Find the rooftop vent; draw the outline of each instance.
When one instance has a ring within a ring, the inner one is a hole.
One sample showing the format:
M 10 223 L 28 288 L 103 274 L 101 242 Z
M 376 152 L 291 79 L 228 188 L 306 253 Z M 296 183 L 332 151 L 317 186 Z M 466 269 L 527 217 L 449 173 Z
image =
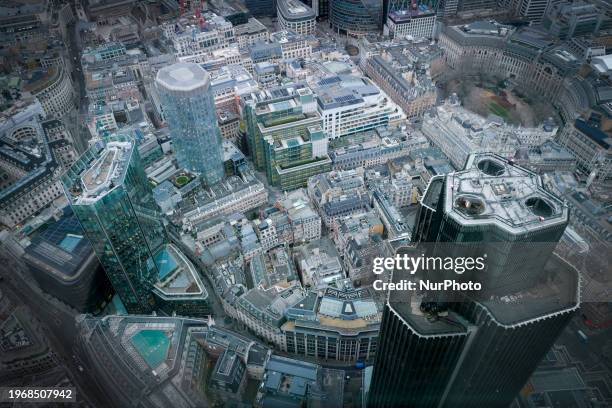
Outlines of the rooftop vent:
M 480 171 L 490 176 L 501 176 L 504 172 L 504 166 L 498 162 L 490 159 L 482 159 L 477 165 Z
M 534 215 L 542 217 L 547 218 L 553 215 L 554 209 L 547 201 L 539 197 L 531 197 L 526 200 L 525 204 L 530 210 Z
M 483 201 L 475 197 L 465 196 L 459 196 L 456 201 L 455 204 L 458 210 L 467 215 L 478 215 L 483 213 L 485 209 L 485 206 Z

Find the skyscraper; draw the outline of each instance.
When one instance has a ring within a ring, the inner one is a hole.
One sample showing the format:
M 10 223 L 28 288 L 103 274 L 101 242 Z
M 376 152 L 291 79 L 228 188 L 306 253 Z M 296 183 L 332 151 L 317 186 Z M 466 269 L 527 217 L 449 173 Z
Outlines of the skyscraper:
M 499 156 L 487 153 L 469 156 L 464 170 L 432 178 L 421 202 L 413 235 L 413 242 L 445 243 L 443 250 L 449 252 L 457 252 L 458 257 L 469 245 L 488 256 L 486 276 L 478 278 L 486 280 L 488 292 L 502 294 L 531 287 L 541 278 L 541 272 L 568 225 L 569 209 L 561 200 L 544 189 L 539 176 L 531 171 L 511 164 Z
M 210 76 L 200 65 L 193 63 L 178 63 L 159 69 L 156 79 L 165 118 L 168 123 L 178 164 L 186 169 L 201 174 L 205 182 L 209 185 L 217 183 L 223 178 L 222 149 L 221 135 L 217 122 L 213 95 L 210 86 Z
M 578 271 L 552 253 L 553 245 L 560 238 L 568 219 L 568 211 L 561 201 L 544 190 L 537 176 L 492 154 L 476 154 L 469 157 L 465 170 L 432 179 L 424 195 L 414 231 L 414 243 L 398 252 L 418 257 L 424 250 L 429 255 L 460 255 L 459 251 L 472 250 L 488 253 L 486 269 L 470 277 L 483 282 L 483 293 L 454 292 L 440 301 L 440 293 L 428 291 L 391 291 L 383 313 L 377 356 L 368 397 L 368 407 L 508 407 L 579 306 Z M 417 279 L 404 271 L 394 270 L 393 281 Z
M 117 135 L 98 141 L 85 152 L 61 178 L 66 195 L 108 277 L 128 312 L 133 313 L 148 313 L 155 307 L 151 291 L 160 274 L 155 258 L 167 241 L 164 227 L 145 174 L 140 162 L 138 151 L 134 141 L 127 136 Z

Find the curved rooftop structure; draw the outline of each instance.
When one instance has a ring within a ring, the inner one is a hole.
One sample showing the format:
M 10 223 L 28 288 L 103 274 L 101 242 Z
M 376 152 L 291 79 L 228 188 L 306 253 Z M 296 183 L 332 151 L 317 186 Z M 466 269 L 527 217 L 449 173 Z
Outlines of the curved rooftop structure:
M 163 68 L 158 71 L 156 78 L 157 84 L 170 91 L 181 92 L 190 92 L 198 90 L 202 88 L 207 88 L 210 83 L 210 76 L 207 71 L 202 68 L 199 64 L 193 63 L 180 62 Z
M 313 19 L 316 17 L 315 12 L 309 7 L 303 3 L 297 0 L 277 0 L 277 10 L 282 16 L 285 20 L 290 21 L 301 21 Z

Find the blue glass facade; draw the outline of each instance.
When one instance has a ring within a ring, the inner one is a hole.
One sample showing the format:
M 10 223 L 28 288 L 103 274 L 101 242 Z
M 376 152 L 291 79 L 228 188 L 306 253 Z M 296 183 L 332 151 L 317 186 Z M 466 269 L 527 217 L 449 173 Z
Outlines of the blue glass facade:
M 148 313 L 154 309 L 155 303 L 151 294 L 151 289 L 159 276 L 159 270 L 154 261 L 156 255 L 167 241 L 165 229 L 146 176 L 140 162 L 138 151 L 133 140 L 126 136 L 112 136 L 102 141 L 98 142 L 84 153 L 62 177 L 62 181 L 65 191 L 73 210 L 113 286 L 129 313 Z
M 160 95 L 164 116 L 169 127 L 177 160 L 180 166 L 192 172 L 200 173 L 207 185 L 212 185 L 222 180 L 224 173 L 222 159 L 222 142 L 215 111 L 214 100 L 210 86 L 210 75 L 196 63 L 178 63 L 161 69 L 158 73 L 156 81 Z

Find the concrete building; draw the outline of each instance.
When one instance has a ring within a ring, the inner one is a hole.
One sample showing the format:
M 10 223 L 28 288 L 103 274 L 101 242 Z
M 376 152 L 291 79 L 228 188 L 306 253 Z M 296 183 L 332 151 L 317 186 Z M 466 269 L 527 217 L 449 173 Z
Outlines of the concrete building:
M 0 115 L 0 167 L 4 173 L 0 182 L 0 222 L 11 228 L 22 223 L 30 217 L 38 213 L 62 195 L 61 184 L 58 179 L 63 169 L 62 165 L 56 156 L 67 144 L 61 136 L 51 142 L 42 125 L 42 118 L 45 114 L 39 101 L 20 100 Z
M 440 66 L 442 62 L 442 52 L 437 46 L 433 46 L 426 42 L 412 42 L 384 44 L 377 43 L 373 44 L 363 41 L 362 48 L 368 48 L 367 57 L 362 58 L 360 65 L 371 79 L 400 106 L 407 117 L 412 118 L 420 117 L 426 111 L 435 105 L 437 97 L 437 90 L 432 80 L 432 76 L 436 75 L 441 71 Z
M 251 171 L 247 170 L 236 175 L 226 178 L 223 182 L 213 186 L 205 190 L 198 191 L 195 195 L 187 200 L 184 199 L 180 204 L 178 216 L 181 220 L 184 228 L 189 229 L 199 222 L 211 218 L 221 215 L 230 215 L 236 213 L 243 213 L 258 207 L 266 203 L 268 198 L 268 192 L 262 183 L 253 175 Z
M 297 0 L 278 0 L 276 5 L 277 9 L 278 28 L 280 31 L 285 30 L 289 30 L 301 35 L 313 35 L 316 27 L 315 12 L 307 5 Z
M 421 5 L 415 9 L 399 10 L 390 12 L 387 17 L 384 30 L 392 38 L 403 38 L 409 36 L 415 38 L 432 38 L 434 33 L 434 29 L 436 21 L 436 12 L 432 9 L 425 5 Z
M 313 357 L 319 361 L 333 360 L 341 362 L 372 361 L 376 353 L 381 314 L 377 305 L 368 289 L 353 289 L 350 283 L 339 283 L 339 288 L 327 287 L 319 297 L 313 292 L 305 299 L 288 311 L 287 315 L 288 320 L 281 328 L 286 338 L 286 347 L 283 351 L 303 357 Z
M 211 404 L 213 399 L 208 397 L 203 391 L 205 384 L 203 380 L 207 365 L 220 360 L 219 369 L 224 367 L 223 355 L 233 358 L 233 362 L 250 378 L 261 380 L 270 351 L 258 343 L 231 332 L 213 326 L 209 320 L 169 317 L 131 316 L 107 316 L 103 318 L 80 316 L 78 323 L 79 335 L 78 346 L 88 365 L 96 374 L 100 387 L 108 392 L 113 403 L 121 406 L 140 405 L 155 407 L 178 405 L 185 407 L 194 407 Z M 223 397 L 216 400 L 223 401 Z
M 298 34 L 287 30 L 283 30 L 270 34 L 270 41 L 273 43 L 279 44 L 282 52 L 282 58 L 285 60 L 299 58 L 310 58 L 312 54 L 312 48 L 309 39 L 306 35 Z
M 59 64 L 39 71 L 32 72 L 30 77 L 23 86 L 23 90 L 32 94 L 40 103 L 47 117 L 51 118 L 63 116 L 75 107 L 74 97 L 75 97 L 72 81 L 63 64 Z
M 575 157 L 577 164 L 577 169 L 589 176 L 589 183 L 604 184 L 608 182 L 612 177 L 612 149 L 611 151 L 612 140 L 608 134 L 583 119 L 579 118 L 572 124 L 566 125 L 560 134 L 558 138 L 559 143 L 563 146 Z
M 595 4 L 591 4 L 584 2 L 573 3 L 562 1 L 563 2 L 554 3 L 549 6 L 543 18 L 542 25 L 549 33 L 562 40 L 566 40 L 575 37 L 579 37 L 592 35 L 596 35 L 607 17 Z
M 204 25 L 198 17 L 184 17 L 176 22 L 169 22 L 161 26 L 164 36 L 172 43 L 176 57 L 180 60 L 187 58 L 201 58 L 213 51 L 219 49 L 227 48 L 234 39 L 234 29 L 232 24 L 224 18 L 210 12 L 208 13 L 203 13 L 201 17 L 205 23 Z
M 405 116 L 398 106 L 366 78 L 349 75 L 338 75 L 325 78 L 317 82 L 317 87 L 313 90 L 317 96 L 317 107 L 323 122 L 323 129 L 330 139 L 334 139 L 355 134 L 381 126 L 387 125 L 401 121 Z
M 254 403 L 255 407 L 260 408 L 270 406 L 299 406 L 309 403 L 332 408 L 339 408 L 343 406 L 342 398 L 344 386 L 344 371 L 324 368 L 314 364 L 279 356 L 272 356 L 267 362 L 263 379 L 259 392 Z
M 371 208 L 369 194 L 366 188 L 363 176 L 363 170 L 350 170 L 346 171 L 333 171 L 326 174 L 322 174 L 312 177 L 308 180 L 308 194 L 315 206 L 327 228 L 336 229 L 338 225 L 337 222 L 342 218 L 354 214 L 367 211 Z
M 446 104 L 436 108 L 433 112 L 425 117 L 422 128 L 423 133 L 432 143 L 443 151 L 455 168 L 462 168 L 471 153 L 484 152 L 492 152 L 505 157 L 513 157 L 519 149 L 534 149 L 553 139 L 557 132 L 557 127 L 551 124 L 545 124 L 536 128 L 518 127 L 506 124 L 502 119 L 486 118 L 471 112 L 459 106 Z
M 306 186 L 307 179 L 313 175 L 331 170 L 331 161 L 327 154 L 327 137 L 321 128 L 321 118 L 316 108 L 316 102 L 312 91 L 308 88 L 293 88 L 289 87 L 260 92 L 252 95 L 244 103 L 248 145 L 256 168 L 265 170 L 268 182 L 286 191 Z
M 0 340 L 2 344 L 0 355 L 0 380 L 10 382 L 18 379 L 25 380 L 49 371 L 58 366 L 58 357 L 49 344 L 40 322 L 33 317 L 32 311 L 22 306 L 16 306 L 12 300 L 4 293 L 0 292 L 0 309 L 2 313 L 2 319 L 0 323 Z
M 523 28 L 516 30 L 510 26 L 506 26 L 493 22 L 477 21 L 463 26 L 445 26 L 440 35 L 439 45 L 444 50 L 446 66 L 461 75 L 481 74 L 510 80 L 526 94 L 548 98 L 555 100 L 561 91 L 563 79 L 576 73 L 581 63 L 579 59 L 566 47 L 556 44 L 553 38 L 547 34 L 534 28 Z

